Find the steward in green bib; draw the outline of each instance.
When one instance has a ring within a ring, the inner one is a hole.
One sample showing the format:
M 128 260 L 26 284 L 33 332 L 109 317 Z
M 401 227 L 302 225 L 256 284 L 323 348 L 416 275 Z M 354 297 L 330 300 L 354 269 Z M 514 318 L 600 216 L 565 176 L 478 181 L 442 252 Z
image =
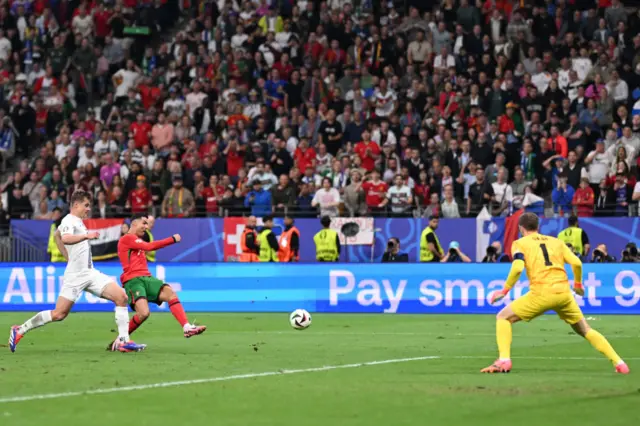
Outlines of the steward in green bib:
M 569 227 L 565 229 L 558 234 L 558 238 L 566 244 L 571 247 L 574 252 L 580 257 L 588 255 L 590 248 L 589 238 L 586 232 L 579 227 L 578 218 L 572 215 L 568 220 Z
M 155 218 L 152 216 L 147 216 L 147 220 L 148 228 L 143 235 L 142 240 L 148 243 L 155 241 L 152 232 L 151 232 L 154 226 L 155 222 Z M 152 251 L 147 251 L 146 256 L 148 262 L 156 262 L 156 250 Z
M 273 223 L 273 217 L 269 216 L 263 217 L 263 229 L 258 237 L 259 253 L 258 257 L 260 262 L 278 262 L 279 260 L 278 256 L 279 246 L 276 236 L 272 231 Z
M 55 207 L 53 211 L 53 217 L 54 221 L 51 226 L 49 238 L 47 252 L 51 255 L 50 261 L 53 263 L 58 263 L 67 262 L 64 256 L 58 247 L 55 241 L 55 234 L 57 229 L 60 225 L 62 218 L 61 212 L 60 208 Z
M 330 230 L 331 220 L 330 216 L 322 216 L 321 222 L 323 229 L 314 236 L 314 241 L 316 248 L 316 259 L 321 262 L 337 262 L 339 259 L 341 248 L 339 237 L 337 232 L 331 229 Z
M 429 224 L 423 231 L 420 238 L 420 262 L 439 262 L 444 255 L 444 252 L 435 231 L 438 227 L 439 221 L 439 216 L 431 216 L 429 219 Z

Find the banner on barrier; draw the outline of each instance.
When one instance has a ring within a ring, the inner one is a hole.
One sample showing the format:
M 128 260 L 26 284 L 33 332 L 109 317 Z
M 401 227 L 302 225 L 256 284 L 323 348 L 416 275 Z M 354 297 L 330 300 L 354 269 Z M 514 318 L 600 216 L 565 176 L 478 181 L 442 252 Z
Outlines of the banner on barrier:
M 415 313 L 494 313 L 512 299 L 508 298 L 493 307 L 488 302 L 492 291 L 502 287 L 509 268 L 506 264 L 486 264 L 480 265 L 458 264 L 424 265 L 406 264 L 401 268 L 393 264 L 358 265 L 342 264 L 327 265 L 263 264 L 246 264 L 229 263 L 194 265 L 168 264 L 152 266 L 151 272 L 175 288 L 186 310 L 208 312 L 284 312 L 302 308 L 312 312 Z M 634 264 L 586 264 L 583 282 L 586 288 L 585 296 L 576 298 L 586 314 L 640 314 L 640 274 Z M 60 265 L 40 264 L 5 264 L 0 267 L 0 311 L 35 311 L 52 308 L 63 283 L 64 266 Z M 113 304 L 88 294 L 83 294 L 74 309 L 81 311 L 112 311 Z M 100 270 L 116 280 L 122 271 L 118 264 L 109 263 L 100 265 Z M 510 298 L 517 298 L 528 290 L 525 276 L 510 294 Z
M 336 231 L 338 233 L 341 245 L 372 245 L 374 241 L 374 235 L 375 231 L 374 226 L 374 218 L 332 218 L 330 228 Z M 352 236 L 345 236 L 342 231 L 345 225 L 352 225 L 357 226 L 358 231 L 356 235 Z

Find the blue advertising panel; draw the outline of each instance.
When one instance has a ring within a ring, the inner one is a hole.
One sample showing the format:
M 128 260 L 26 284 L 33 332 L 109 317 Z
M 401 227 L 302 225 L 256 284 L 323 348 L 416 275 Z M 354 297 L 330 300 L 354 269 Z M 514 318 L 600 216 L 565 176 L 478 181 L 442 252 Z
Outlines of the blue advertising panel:
M 495 313 L 508 299 L 497 306 L 490 306 L 488 300 L 491 292 L 502 287 L 509 268 L 509 264 L 411 264 L 400 267 L 393 264 L 360 265 L 348 264 L 280 265 L 276 264 L 158 264 L 150 271 L 175 288 L 187 311 L 216 312 L 284 312 L 302 308 L 312 312 L 371 313 Z M 584 273 L 585 297 L 577 299 L 587 314 L 640 314 L 640 269 L 634 264 L 586 264 Z M 3 264 L 0 268 L 0 311 L 35 311 L 52 308 L 62 284 L 64 269 L 61 265 L 41 264 Z M 79 300 L 75 309 L 79 311 L 113 311 L 113 304 L 85 293 Z M 118 264 L 100 264 L 100 270 L 117 280 L 121 270 Z M 513 298 L 518 297 L 528 290 L 525 276 L 509 295 Z M 166 310 L 166 306 L 159 306 L 154 310 Z

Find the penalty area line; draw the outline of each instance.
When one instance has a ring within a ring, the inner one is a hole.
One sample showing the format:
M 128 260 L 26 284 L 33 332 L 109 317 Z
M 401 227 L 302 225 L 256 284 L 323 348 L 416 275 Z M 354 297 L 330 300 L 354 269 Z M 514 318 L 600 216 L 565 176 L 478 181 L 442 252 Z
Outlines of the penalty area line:
M 440 356 L 424 356 L 418 357 L 392 359 L 337 365 L 300 369 L 287 369 L 257 373 L 249 373 L 200 379 L 176 381 L 121 387 L 103 388 L 79 391 L 30 395 L 4 398 L 0 398 L 0 404 L 66 398 L 95 395 L 137 391 L 143 390 L 194 385 L 200 384 L 239 380 L 284 375 L 298 374 L 364 367 L 391 364 L 428 360 L 440 359 Z

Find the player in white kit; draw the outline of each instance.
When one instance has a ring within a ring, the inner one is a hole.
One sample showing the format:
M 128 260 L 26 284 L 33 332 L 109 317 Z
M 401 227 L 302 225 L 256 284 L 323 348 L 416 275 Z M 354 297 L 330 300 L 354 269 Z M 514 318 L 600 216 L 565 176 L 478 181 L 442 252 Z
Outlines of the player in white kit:
M 91 251 L 89 241 L 100 237 L 97 232 L 89 232 L 81 220 L 87 216 L 91 210 L 91 197 L 89 193 L 82 191 L 75 191 L 70 199 L 71 211 L 62 221 L 55 235 L 56 243 L 67 261 L 63 284 L 54 310 L 40 312 L 20 326 L 12 326 L 9 340 L 10 351 L 15 352 L 17 345 L 27 332 L 53 321 L 60 321 L 64 320 L 83 291 L 114 302 L 116 306 L 115 311 L 115 318 L 119 335 L 117 349 L 121 352 L 136 352 L 144 349 L 147 345 L 139 345 L 129 339 L 129 330 L 128 299 L 124 289 L 113 280 L 93 267 Z

